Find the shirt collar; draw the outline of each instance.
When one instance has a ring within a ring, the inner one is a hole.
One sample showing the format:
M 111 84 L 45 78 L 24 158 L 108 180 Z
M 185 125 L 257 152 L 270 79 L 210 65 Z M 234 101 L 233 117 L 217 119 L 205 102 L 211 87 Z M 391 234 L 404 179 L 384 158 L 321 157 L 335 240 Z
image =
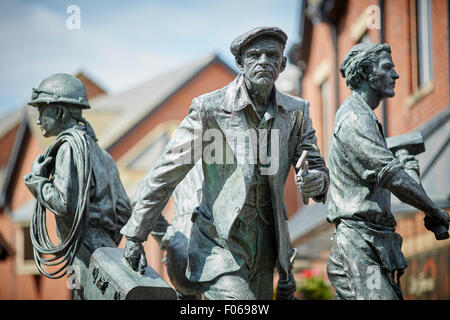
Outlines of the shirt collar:
M 355 104 L 360 107 L 370 115 L 374 120 L 377 124 L 381 133 L 383 136 L 384 138 L 384 135 L 381 122 L 378 119 L 374 111 L 367 103 L 357 92 L 353 91 L 351 93 L 351 97 L 352 97 L 359 103 Z
M 239 111 L 249 106 L 254 106 L 250 98 L 245 84 L 243 74 L 237 76 L 235 80 L 231 82 L 227 90 L 224 102 L 224 109 L 231 111 Z M 283 94 L 278 91 L 274 85 L 273 89 L 275 97 L 275 105 L 284 108 L 282 109 L 287 109 L 287 103 L 284 98 Z M 270 115 L 269 119 L 276 116 L 277 110 L 273 104 L 273 102 L 266 112 Z
M 358 104 L 357 105 L 361 107 L 363 109 L 371 114 L 373 114 L 375 115 L 374 111 L 372 109 L 367 103 L 357 92 L 353 91 L 351 93 L 351 97 L 352 97 L 357 100 Z

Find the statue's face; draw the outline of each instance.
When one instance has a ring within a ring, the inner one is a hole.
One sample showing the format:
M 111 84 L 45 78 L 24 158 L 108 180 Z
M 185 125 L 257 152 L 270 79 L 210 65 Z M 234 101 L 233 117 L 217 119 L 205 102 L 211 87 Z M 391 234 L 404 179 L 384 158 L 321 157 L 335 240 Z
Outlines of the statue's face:
M 395 70 L 391 55 L 387 51 L 383 51 L 378 57 L 376 61 L 372 65 L 372 69 L 369 76 L 369 83 L 373 90 L 377 91 L 379 95 L 383 98 L 387 98 L 395 96 L 395 82 L 399 77 Z
M 42 105 L 38 107 L 39 116 L 37 120 L 37 125 L 39 125 L 41 130 L 44 137 L 48 137 L 57 136 L 60 132 L 61 128 L 60 119 L 58 119 L 58 113 L 60 108 L 54 105 Z
M 241 63 L 244 73 L 244 77 L 252 83 L 256 85 L 262 85 L 269 86 L 274 84 L 277 79 L 279 74 L 285 69 L 286 59 L 283 55 L 283 45 L 276 39 L 268 37 L 260 37 L 251 42 L 245 47 L 244 46 L 241 59 Z

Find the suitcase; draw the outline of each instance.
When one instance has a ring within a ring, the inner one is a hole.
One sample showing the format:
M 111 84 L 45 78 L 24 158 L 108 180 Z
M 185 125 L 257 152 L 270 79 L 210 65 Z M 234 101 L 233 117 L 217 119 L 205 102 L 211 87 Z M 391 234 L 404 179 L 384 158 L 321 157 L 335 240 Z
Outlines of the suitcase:
M 177 300 L 176 291 L 168 284 L 149 266 L 146 267 L 145 274 L 142 275 L 132 270 L 126 262 L 123 256 L 123 249 L 107 247 L 103 247 L 95 250 L 91 257 L 90 261 L 89 270 L 84 288 L 84 298 L 87 300 Z

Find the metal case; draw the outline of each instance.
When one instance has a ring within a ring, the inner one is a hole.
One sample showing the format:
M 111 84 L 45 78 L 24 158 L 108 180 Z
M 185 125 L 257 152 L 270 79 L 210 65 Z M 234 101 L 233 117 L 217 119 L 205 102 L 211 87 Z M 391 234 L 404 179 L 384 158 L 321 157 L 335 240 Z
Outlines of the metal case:
M 84 290 L 84 297 L 88 300 L 176 300 L 177 296 L 175 290 L 166 283 L 151 267 L 147 266 L 144 275 L 139 274 L 131 269 L 123 258 L 123 249 L 107 247 L 97 249 L 92 255 L 90 262 L 89 271 Z

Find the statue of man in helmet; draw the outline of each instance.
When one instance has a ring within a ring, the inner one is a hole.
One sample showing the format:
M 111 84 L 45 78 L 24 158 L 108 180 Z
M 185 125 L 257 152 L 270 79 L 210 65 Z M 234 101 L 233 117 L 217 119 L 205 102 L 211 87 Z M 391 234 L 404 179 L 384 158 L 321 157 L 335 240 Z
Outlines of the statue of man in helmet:
M 30 105 L 38 109 L 39 115 L 37 122 L 45 138 L 57 136 L 55 141 L 44 154 L 38 156 L 34 162 L 30 173 L 24 176 L 25 184 L 37 200 L 36 208 L 31 225 L 31 236 L 33 243 L 36 264 L 41 273 L 51 278 L 58 278 L 66 274 L 67 266 L 76 266 L 71 269 L 78 273 L 77 277 L 81 287 L 75 288 L 72 295 L 76 299 L 83 299 L 83 289 L 86 278 L 91 254 L 99 247 L 116 247 L 121 239 L 120 229 L 128 220 L 131 213 L 130 201 L 121 182 L 118 170 L 112 157 L 98 145 L 96 136 L 91 126 L 82 116 L 82 110 L 90 108 L 85 87 L 79 79 L 69 74 L 59 73 L 48 77 L 42 81 L 38 89 L 33 89 Z M 55 215 L 57 234 L 61 244 L 54 246 L 48 235 L 45 220 L 46 209 Z M 42 267 L 62 265 L 56 272 L 49 272 Z M 49 259 L 48 254 L 53 255 L 55 259 Z

